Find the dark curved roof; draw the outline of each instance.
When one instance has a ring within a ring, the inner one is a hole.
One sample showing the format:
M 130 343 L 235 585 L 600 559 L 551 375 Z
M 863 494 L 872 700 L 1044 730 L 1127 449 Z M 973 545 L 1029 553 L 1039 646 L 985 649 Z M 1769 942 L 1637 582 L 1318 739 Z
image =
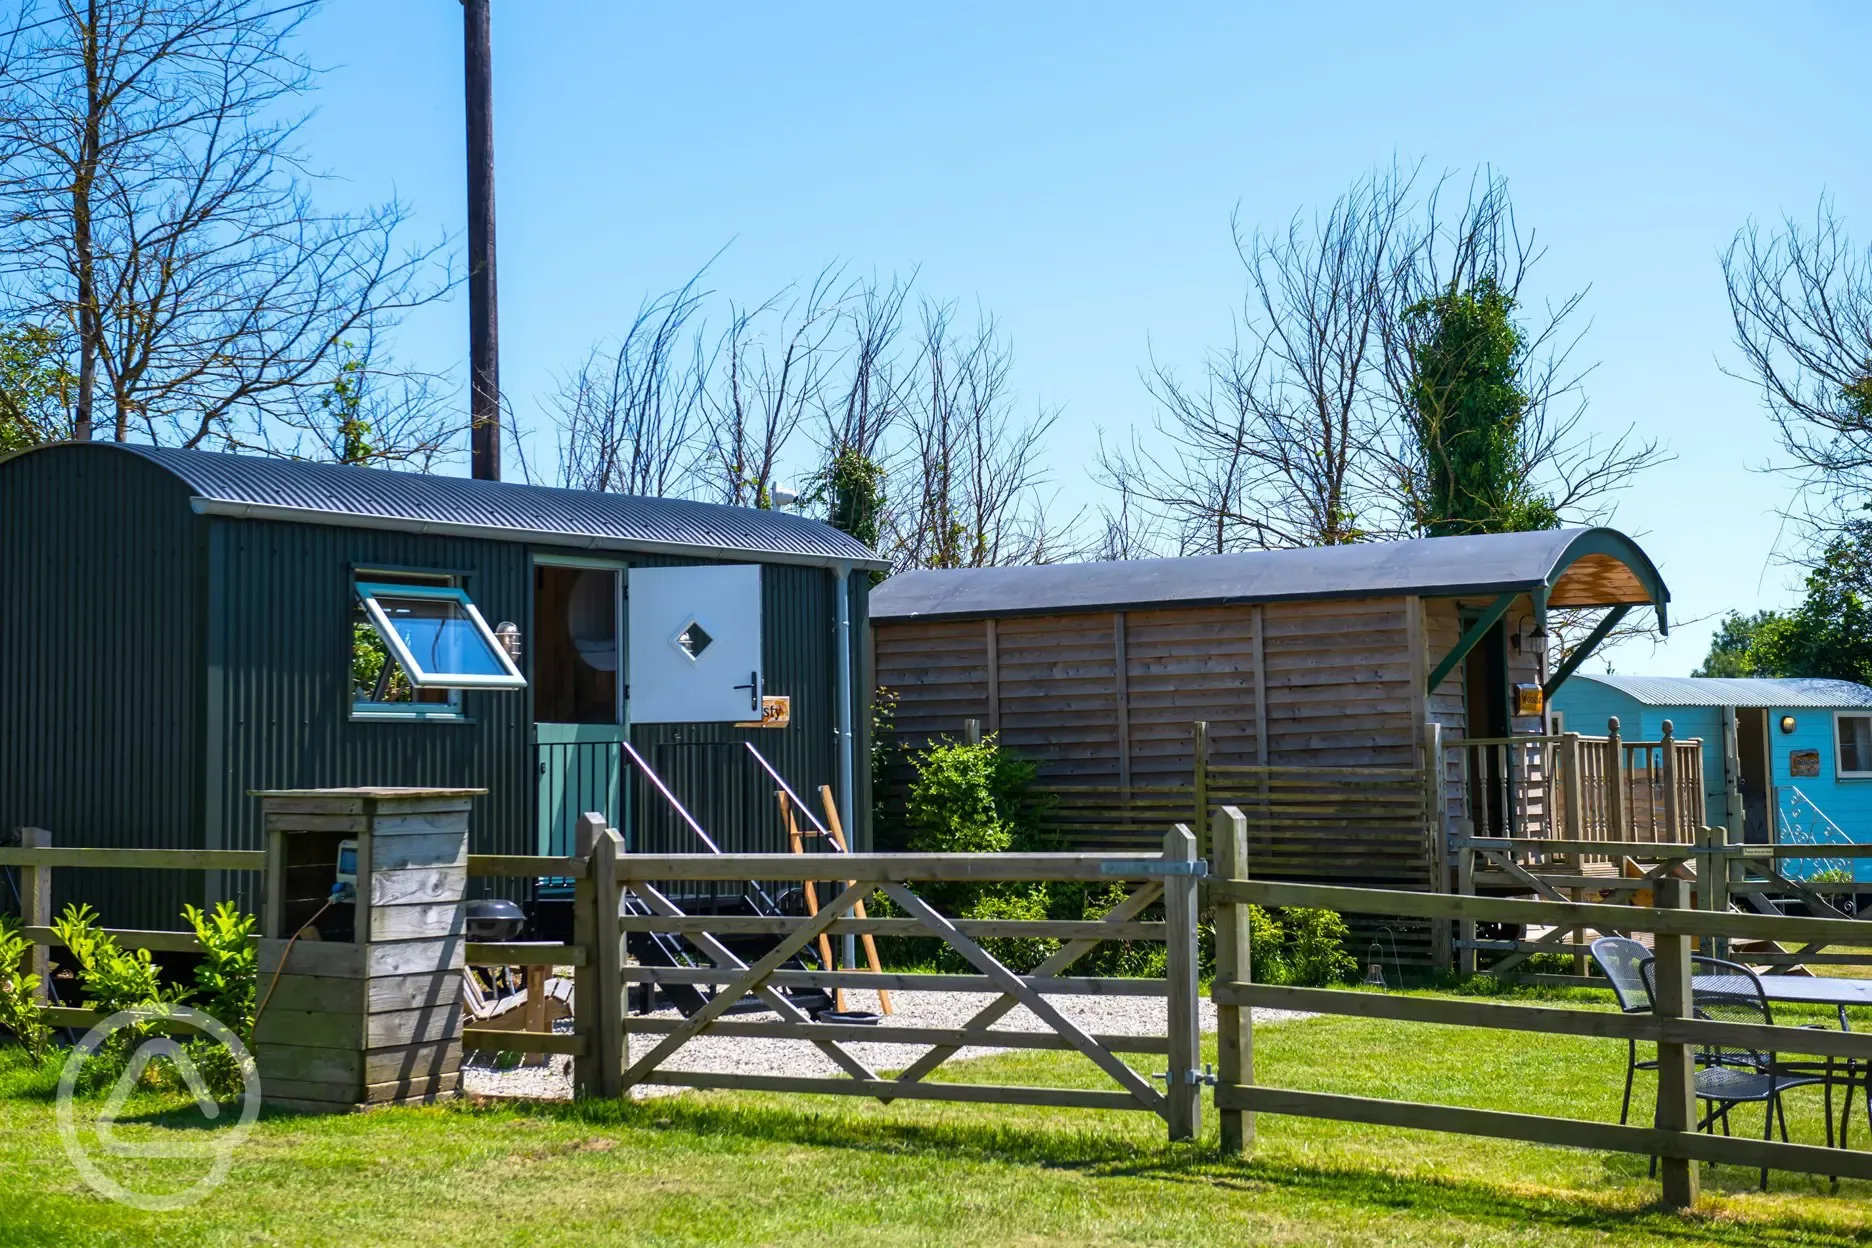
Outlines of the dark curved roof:
M 750 553 L 778 562 L 881 568 L 889 566 L 858 540 L 822 522 L 778 511 L 749 509 L 685 500 L 650 498 L 263 457 L 129 444 L 87 443 L 138 455 L 168 470 L 193 492 L 195 510 L 207 514 L 414 531 L 589 548 L 715 556 Z M 44 454 L 72 444 L 55 444 L 27 454 Z
M 1336 598 L 1411 595 L 1443 597 L 1537 591 L 1544 600 L 1565 579 L 1565 593 L 1552 595 L 1555 606 L 1605 606 L 1636 602 L 1656 605 L 1662 626 L 1669 594 L 1651 561 L 1630 538 L 1612 529 L 1594 528 L 1418 539 L 1311 548 L 1144 560 L 1052 564 L 1023 567 L 915 571 L 894 575 L 872 591 L 869 610 L 874 621 L 981 617 Z M 1593 575 L 1565 576 L 1575 566 Z

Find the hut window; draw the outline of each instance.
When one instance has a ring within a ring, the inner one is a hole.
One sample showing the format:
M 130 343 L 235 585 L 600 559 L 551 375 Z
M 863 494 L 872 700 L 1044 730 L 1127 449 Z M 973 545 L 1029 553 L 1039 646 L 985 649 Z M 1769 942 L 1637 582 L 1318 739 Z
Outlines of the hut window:
M 1835 718 L 1838 747 L 1836 767 L 1839 777 L 1872 778 L 1872 714 L 1837 714 Z
M 414 578 L 357 580 L 353 640 L 354 706 L 359 711 L 458 714 L 460 690 L 470 688 L 508 689 L 524 687 L 525 681 L 467 594 L 457 586 L 433 580 L 420 581 Z

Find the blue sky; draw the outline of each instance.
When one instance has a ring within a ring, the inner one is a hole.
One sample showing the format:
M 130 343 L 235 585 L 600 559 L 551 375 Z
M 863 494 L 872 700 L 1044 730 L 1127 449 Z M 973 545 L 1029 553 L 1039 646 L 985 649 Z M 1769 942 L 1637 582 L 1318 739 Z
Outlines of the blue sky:
M 1148 351 L 1184 364 L 1226 339 L 1244 281 L 1228 240 L 1229 213 L 1269 226 L 1334 197 L 1356 176 L 1395 157 L 1439 171 L 1489 164 L 1509 179 L 1519 216 L 1549 247 L 1536 294 L 1587 288 L 1590 423 L 1607 431 L 1636 423 L 1676 455 L 1621 500 L 1615 516 L 1661 563 L 1681 619 L 1790 601 L 1798 577 L 1772 558 L 1791 482 L 1759 471 L 1777 452 L 1755 391 L 1720 368 L 1735 361 L 1718 256 L 1745 220 L 1808 213 L 1827 191 L 1862 244 L 1872 242 L 1872 174 L 1862 152 L 1872 105 L 1872 5 L 1311 6 L 1051 4 L 836 5 L 662 4 L 493 0 L 503 383 L 522 419 L 593 341 L 623 328 L 642 297 L 677 285 L 726 243 L 709 285 L 741 299 L 761 297 L 835 259 L 886 275 L 921 267 L 920 288 L 991 310 L 1012 337 L 1022 400 L 1062 408 L 1051 452 L 1063 507 L 1096 499 L 1086 476 L 1096 433 L 1149 422 L 1138 370 Z M 327 74 L 306 137 L 313 163 L 341 177 L 319 194 L 332 205 L 400 195 L 419 235 L 463 230 L 460 7 L 455 0 L 334 0 L 305 29 L 305 47 Z M 465 349 L 465 299 L 415 317 L 398 340 L 402 358 L 458 372 Z M 1705 650 L 1713 619 L 1614 657 L 1620 671 L 1688 672 Z

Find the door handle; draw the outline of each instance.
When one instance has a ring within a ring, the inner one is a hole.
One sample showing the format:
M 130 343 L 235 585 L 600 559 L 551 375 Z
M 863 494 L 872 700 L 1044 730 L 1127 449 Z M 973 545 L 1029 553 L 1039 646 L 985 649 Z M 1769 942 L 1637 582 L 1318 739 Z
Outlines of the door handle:
M 760 679 L 758 671 L 750 672 L 750 683 L 733 686 L 734 689 L 747 689 L 751 691 L 751 709 L 758 715 L 761 710 Z

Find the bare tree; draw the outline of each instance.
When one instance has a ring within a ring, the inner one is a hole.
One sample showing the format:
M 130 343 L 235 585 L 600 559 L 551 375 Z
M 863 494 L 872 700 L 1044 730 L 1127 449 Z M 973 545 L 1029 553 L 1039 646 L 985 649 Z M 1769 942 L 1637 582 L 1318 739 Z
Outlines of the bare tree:
M 1872 483 L 1872 247 L 1858 250 L 1847 236 L 1830 199 L 1821 198 L 1811 228 L 1786 217 L 1779 231 L 1766 238 L 1754 222 L 1740 230 L 1724 256 L 1723 266 L 1737 339 L 1748 369 L 1743 376 L 1761 386 L 1764 401 L 1798 473 L 1814 493 L 1803 518 L 1823 531 L 1838 525 L 1838 509 L 1863 506 Z
M 924 300 L 914 335 L 906 323 L 914 279 L 846 281 L 842 268 L 828 265 L 814 279 L 752 307 L 729 306 L 726 327 L 714 333 L 703 326 L 706 297 L 694 284 L 645 304 L 617 347 L 596 349 L 566 380 L 550 405 L 559 434 L 560 478 L 570 486 L 707 498 L 743 506 L 776 507 L 775 486 L 792 474 L 809 487 L 799 500 L 907 567 L 959 567 L 1039 561 L 1069 555 L 1073 523 L 1053 523 L 1042 493 L 1044 440 L 1056 416 L 1043 409 L 1024 421 L 1015 415 L 1010 346 L 992 319 L 980 314 L 971 327 L 958 327 L 955 304 Z
M 1157 408 L 1154 439 L 1133 438 L 1131 445 L 1102 457 L 1101 476 L 1161 510 L 1182 553 L 1337 544 L 1391 533 L 1398 525 L 1378 471 L 1383 456 L 1375 453 L 1387 433 L 1386 412 L 1373 402 L 1379 358 L 1377 330 L 1407 246 L 1403 218 L 1414 175 L 1394 169 L 1361 180 L 1311 223 L 1296 215 L 1283 234 L 1245 233 L 1238 217 L 1233 223 L 1236 251 L 1248 274 L 1249 290 L 1233 344 L 1210 355 L 1197 382 L 1188 382 L 1154 356 L 1143 377 Z
M 289 41 L 313 5 L 249 0 L 53 0 L 21 9 L 19 38 L 0 78 L 0 210 L 9 224 L 0 241 L 0 289 L 13 321 L 69 327 L 76 359 L 75 431 L 82 439 L 100 425 L 117 441 L 136 437 L 193 446 L 227 440 L 265 446 L 260 427 L 277 416 L 304 413 L 308 394 L 329 387 L 339 344 L 370 338 L 448 285 L 434 265 L 444 244 L 404 251 L 397 241 L 405 212 L 393 202 L 356 214 L 320 213 L 306 189 L 314 179 L 295 143 L 314 72 Z
M 271 419 L 254 430 L 226 427 L 220 435 L 225 445 L 288 458 L 331 461 L 361 466 L 404 466 L 426 472 L 458 455 L 458 440 L 468 423 L 458 408 L 456 389 L 441 375 L 402 368 L 387 356 L 380 336 L 373 327 L 365 326 L 361 341 L 341 340 L 327 356 L 328 379 L 322 388 L 294 387 L 286 390 Z
M 907 417 L 907 473 L 914 474 L 916 495 L 890 511 L 891 555 L 899 567 L 958 568 L 1043 562 L 1059 554 L 1062 533 L 1048 524 L 1046 501 L 1039 493 L 1046 479 L 1041 456 L 1044 440 L 1058 414 L 1042 410 L 1025 422 L 1014 415 L 1010 373 L 1013 352 L 992 318 L 980 315 L 970 331 L 956 330 L 954 303 L 925 302 L 922 311 L 922 352 L 918 391 Z
M 1098 461 L 1103 484 L 1115 495 L 1115 501 L 1098 505 L 1095 533 L 1082 556 L 1098 560 L 1126 560 L 1160 557 L 1172 547 L 1166 537 L 1164 515 L 1150 484 L 1137 465 L 1137 456 L 1111 452 L 1106 446 L 1103 429 L 1099 434 Z
M 900 350 L 904 311 L 915 280 L 915 275 L 880 286 L 875 280 L 855 284 L 840 300 L 838 319 L 846 340 L 831 374 L 844 373 L 843 385 L 831 380 L 822 392 L 822 451 L 828 461 L 841 452 L 853 452 L 875 461 L 883 455 L 885 443 L 905 414 L 921 357 L 905 361 Z
M 1471 184 L 1468 198 L 1451 211 L 1446 176 L 1418 200 L 1418 173 L 1394 167 L 1363 177 L 1311 223 L 1297 216 L 1281 236 L 1233 232 L 1250 288 L 1230 346 L 1210 352 L 1197 379 L 1189 382 L 1153 355 L 1143 379 L 1155 406 L 1152 437 L 1134 435 L 1127 446 L 1100 450 L 1100 477 L 1128 510 L 1145 509 L 1178 553 L 1318 545 L 1418 535 L 1427 527 L 1426 481 L 1439 468 L 1421 455 L 1419 352 L 1435 322 L 1414 312 L 1428 301 L 1488 279 L 1518 302 L 1525 277 L 1544 252 L 1517 228 L 1505 181 L 1485 171 Z M 1515 383 L 1526 399 L 1516 445 L 1518 482 L 1543 493 L 1563 520 L 1597 522 L 1609 512 L 1612 495 L 1662 456 L 1657 445 L 1626 430 L 1606 438 L 1585 426 L 1584 370 L 1572 364 L 1583 292 L 1543 307 L 1523 333 Z M 1149 535 L 1152 524 L 1132 520 L 1128 532 Z
M 835 334 L 846 290 L 841 267 L 829 266 L 818 273 L 803 291 L 794 287 L 752 308 L 730 307 L 728 327 L 720 338 L 713 382 L 703 393 L 707 437 L 701 474 L 709 493 L 731 505 L 769 507 L 773 502 L 772 491 L 795 434 L 809 414 L 822 410 L 832 357 L 828 347 Z
M 550 403 L 558 432 L 560 484 L 572 488 L 659 497 L 693 493 L 709 366 L 699 326 L 692 332 L 690 322 L 697 317 L 707 293 L 698 289 L 700 273 L 681 289 L 644 301 L 624 334 L 611 345 L 594 346 L 586 358 L 563 382 Z

